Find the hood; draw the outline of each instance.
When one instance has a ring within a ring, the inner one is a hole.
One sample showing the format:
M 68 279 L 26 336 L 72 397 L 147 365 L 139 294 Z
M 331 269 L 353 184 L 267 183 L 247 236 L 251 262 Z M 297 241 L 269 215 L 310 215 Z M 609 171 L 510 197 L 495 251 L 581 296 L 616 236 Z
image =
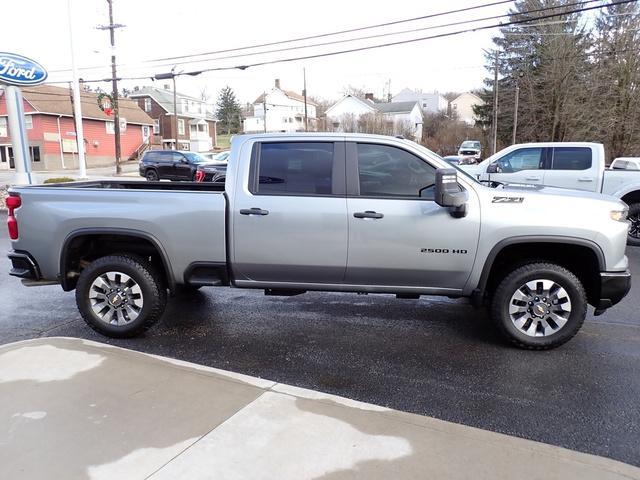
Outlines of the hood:
M 538 185 L 524 184 L 506 184 L 494 189 L 495 192 L 524 193 L 538 195 L 549 195 L 587 199 L 613 202 L 617 204 L 622 204 L 623 202 L 616 197 L 609 195 L 586 191 L 555 187 L 551 187 Z

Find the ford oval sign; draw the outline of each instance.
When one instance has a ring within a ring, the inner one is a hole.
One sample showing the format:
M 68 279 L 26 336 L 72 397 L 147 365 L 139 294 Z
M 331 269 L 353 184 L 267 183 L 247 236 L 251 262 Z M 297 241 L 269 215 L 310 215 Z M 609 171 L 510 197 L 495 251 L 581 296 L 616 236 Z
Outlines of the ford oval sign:
M 45 69 L 38 63 L 28 58 L 18 55 L 4 52 L 0 52 L 0 83 L 19 86 L 26 85 L 37 85 L 45 81 L 48 75 Z

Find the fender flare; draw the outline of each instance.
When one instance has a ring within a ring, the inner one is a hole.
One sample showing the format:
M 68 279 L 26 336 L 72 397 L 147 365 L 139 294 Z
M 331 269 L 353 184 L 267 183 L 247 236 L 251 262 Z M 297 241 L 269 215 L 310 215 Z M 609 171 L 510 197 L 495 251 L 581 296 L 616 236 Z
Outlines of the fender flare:
M 88 235 L 119 235 L 137 237 L 149 241 L 157 250 L 161 258 L 166 275 L 169 289 L 172 293 L 175 289 L 175 281 L 169 258 L 161 243 L 151 234 L 133 229 L 105 227 L 99 228 L 83 228 L 75 230 L 68 234 L 63 242 L 60 253 L 59 275 L 61 285 L 64 291 L 72 290 L 66 278 L 66 265 L 68 257 L 68 251 L 70 243 L 76 238 Z

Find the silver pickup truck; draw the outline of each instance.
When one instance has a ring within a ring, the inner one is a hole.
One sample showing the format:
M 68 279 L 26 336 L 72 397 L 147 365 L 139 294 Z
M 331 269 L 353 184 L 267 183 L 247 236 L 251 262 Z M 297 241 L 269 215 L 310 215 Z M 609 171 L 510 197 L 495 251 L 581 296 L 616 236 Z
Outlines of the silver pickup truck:
M 65 291 L 75 290 L 77 306 L 89 326 L 107 336 L 128 337 L 146 330 L 163 315 L 168 293 L 207 286 L 263 289 L 267 295 L 295 295 L 311 290 L 394 294 L 401 299 L 415 299 L 422 295 L 469 297 L 476 306 L 487 305 L 497 327 L 515 346 L 544 350 L 564 343 L 580 329 L 590 303 L 598 314 L 622 300 L 631 286 L 625 247 L 628 228 L 626 204 L 617 199 L 593 193 L 531 186 L 488 187 L 417 144 L 393 137 L 349 134 L 266 134 L 237 136 L 233 140 L 225 184 L 107 181 L 11 188 L 8 202 L 12 273 L 28 285 L 59 283 Z

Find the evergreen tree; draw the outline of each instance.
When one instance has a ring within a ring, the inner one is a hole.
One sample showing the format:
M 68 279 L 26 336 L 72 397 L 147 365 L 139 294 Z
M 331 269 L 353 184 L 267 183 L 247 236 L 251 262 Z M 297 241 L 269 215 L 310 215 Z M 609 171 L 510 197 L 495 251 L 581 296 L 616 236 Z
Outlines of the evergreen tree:
M 216 114 L 218 118 L 218 129 L 222 132 L 226 132 L 227 134 L 238 133 L 240 130 L 242 118 L 241 107 L 231 87 L 227 86 L 220 91 L 218 98 Z

